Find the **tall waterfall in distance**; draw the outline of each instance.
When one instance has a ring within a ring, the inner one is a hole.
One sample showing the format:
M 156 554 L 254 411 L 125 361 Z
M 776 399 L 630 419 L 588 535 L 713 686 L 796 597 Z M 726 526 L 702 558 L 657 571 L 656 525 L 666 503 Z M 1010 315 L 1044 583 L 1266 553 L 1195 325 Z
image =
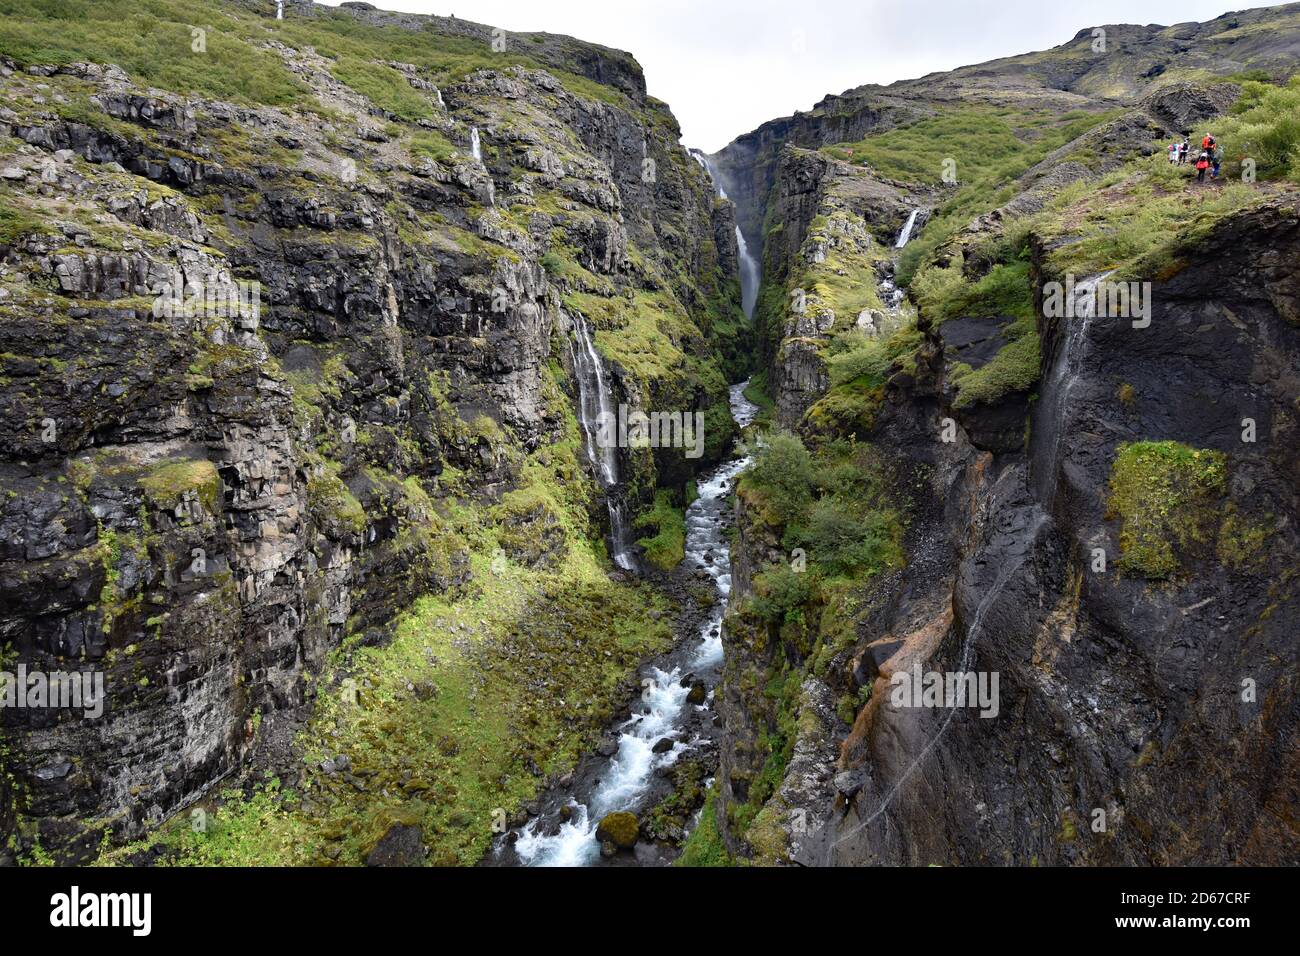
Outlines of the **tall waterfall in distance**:
M 735 230 L 740 261 L 740 275 L 742 290 L 742 307 L 747 318 L 752 319 L 757 297 L 760 280 L 760 274 L 758 264 L 749 251 L 744 235 L 738 225 Z
M 752 319 L 760 282 L 761 275 L 758 264 L 750 251 L 742 231 L 737 224 L 735 231 L 740 268 L 740 274 L 742 297 L 742 307 L 746 317 Z M 729 198 L 722 184 L 721 178 L 710 158 L 697 150 L 692 150 L 691 154 L 709 174 L 718 196 L 723 199 Z
M 476 126 L 471 128 L 471 150 L 472 158 L 477 162 L 482 162 L 481 140 L 478 128 Z
M 575 337 L 572 347 L 573 366 L 578 386 L 579 397 L 578 410 L 586 450 L 607 499 L 610 521 L 613 560 L 617 566 L 625 570 L 636 570 L 636 565 L 631 550 L 629 526 L 623 501 L 618 495 L 619 467 L 617 447 L 609 438 L 610 423 L 614 422 L 614 414 L 600 356 L 596 351 L 590 330 L 583 316 L 574 312 L 572 316 Z M 602 436 L 602 424 L 606 433 Z

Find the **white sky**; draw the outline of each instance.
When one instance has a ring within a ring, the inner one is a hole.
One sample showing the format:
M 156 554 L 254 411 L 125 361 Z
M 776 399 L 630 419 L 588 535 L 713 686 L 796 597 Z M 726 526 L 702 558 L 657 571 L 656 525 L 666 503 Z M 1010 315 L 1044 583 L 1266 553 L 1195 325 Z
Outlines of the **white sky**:
M 823 96 L 866 83 L 887 83 L 1000 57 L 1052 47 L 1069 40 L 1082 28 L 1114 23 L 1174 23 L 1209 20 L 1229 10 L 1234 0 L 1090 0 L 1064 4 L 1054 0 L 715 0 L 393 0 L 371 0 L 382 9 L 456 16 L 513 31 L 565 34 L 631 52 L 644 68 L 649 93 L 667 102 L 682 125 L 684 144 L 713 152 L 767 120 L 809 108 Z

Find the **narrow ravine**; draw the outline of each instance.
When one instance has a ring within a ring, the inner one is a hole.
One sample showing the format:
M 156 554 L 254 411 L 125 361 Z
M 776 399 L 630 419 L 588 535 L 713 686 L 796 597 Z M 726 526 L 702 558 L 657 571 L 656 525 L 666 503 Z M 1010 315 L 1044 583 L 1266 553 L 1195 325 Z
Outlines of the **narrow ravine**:
M 735 477 L 749 464 L 748 456 L 729 460 L 698 483 L 698 498 L 687 508 L 685 556 L 678 574 L 686 579 L 711 580 L 718 597 L 692 635 L 686 635 L 664 658 L 647 666 L 639 676 L 644 690 L 630 717 L 619 726 L 615 751 L 578 773 L 570 791 L 546 801 L 550 804 L 520 830 L 501 839 L 493 852 L 496 863 L 537 866 L 584 866 L 604 862 L 596 833 L 600 818 L 613 811 L 641 812 L 650 800 L 656 773 L 705 744 L 712 721 L 712 689 L 717 682 L 723 657 L 721 630 L 731 588 L 731 571 L 727 530 L 730 523 L 728 500 Z M 733 417 L 741 429 L 753 422 L 758 409 L 743 396 L 744 382 L 730 388 L 730 404 Z M 639 844 L 634 854 L 607 862 L 656 865 L 670 858 L 655 845 Z M 702 703 L 691 703 L 691 690 L 701 685 L 707 689 Z

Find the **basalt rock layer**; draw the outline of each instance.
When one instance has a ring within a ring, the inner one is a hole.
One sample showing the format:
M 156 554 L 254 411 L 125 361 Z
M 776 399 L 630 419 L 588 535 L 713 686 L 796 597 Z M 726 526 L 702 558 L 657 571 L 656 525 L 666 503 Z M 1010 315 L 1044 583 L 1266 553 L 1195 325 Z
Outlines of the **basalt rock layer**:
M 572 323 L 580 313 L 593 328 L 619 404 L 706 415 L 707 454 L 687 459 L 680 448 L 624 449 L 622 496 L 633 511 L 649 506 L 660 486 L 680 492 L 697 467 L 719 457 L 731 438 L 720 349 L 735 353 L 741 317 L 730 214 L 683 148 L 671 113 L 648 97 L 631 56 L 562 37 L 505 35 L 465 21 L 293 4 L 278 27 L 270 4 L 211 4 L 210 44 L 249 58 L 276 89 L 298 90 L 290 103 L 257 92 L 227 99 L 202 90 L 241 78 L 201 72 L 159 89 L 135 72 L 71 48 L 51 62 L 25 51 L 21 34 L 6 34 L 0 136 L 4 230 L 0 243 L 0 641 L 5 669 L 96 671 L 106 682 L 103 716 L 92 720 L 66 708 L 5 709 L 0 859 L 46 852 L 81 860 L 104 838 L 136 837 L 252 762 L 284 760 L 292 734 L 316 697 L 323 658 L 346 637 L 383 643 L 388 620 L 420 595 L 443 592 L 469 580 L 468 549 L 448 514 L 452 499 L 488 509 L 519 483 L 526 456 L 573 436 Z M 527 564 L 542 561 L 558 519 L 542 500 L 504 509 L 524 547 L 506 556 Z M 422 59 L 367 59 L 349 43 L 366 41 Z M 178 49 L 208 69 L 198 37 Z

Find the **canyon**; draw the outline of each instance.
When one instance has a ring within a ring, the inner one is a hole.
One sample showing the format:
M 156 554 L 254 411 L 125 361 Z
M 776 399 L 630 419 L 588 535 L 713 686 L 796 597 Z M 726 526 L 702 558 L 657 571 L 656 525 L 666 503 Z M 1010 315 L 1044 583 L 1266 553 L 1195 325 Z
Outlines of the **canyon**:
M 0 863 L 271 865 L 1140 865 L 1293 863 L 1300 858 L 1296 576 L 1300 510 L 1300 80 L 1300 3 L 1164 27 L 1090 26 L 1054 49 L 824 98 L 809 112 L 770 121 L 710 156 L 688 148 L 631 54 L 552 33 L 512 33 L 464 20 L 287 0 L 170 0 L 148 15 L 113 0 L 82 21 L 23 0 L 0 35 L 0 672 L 93 672 L 103 678 L 102 713 L 47 707 L 0 708 Z M 698 422 L 703 441 L 607 441 L 625 409 Z M 1168 142 L 1213 133 L 1225 150 L 1221 175 L 1203 184 L 1164 157 Z M 890 691 L 923 672 L 981 689 L 966 702 L 901 699 Z

